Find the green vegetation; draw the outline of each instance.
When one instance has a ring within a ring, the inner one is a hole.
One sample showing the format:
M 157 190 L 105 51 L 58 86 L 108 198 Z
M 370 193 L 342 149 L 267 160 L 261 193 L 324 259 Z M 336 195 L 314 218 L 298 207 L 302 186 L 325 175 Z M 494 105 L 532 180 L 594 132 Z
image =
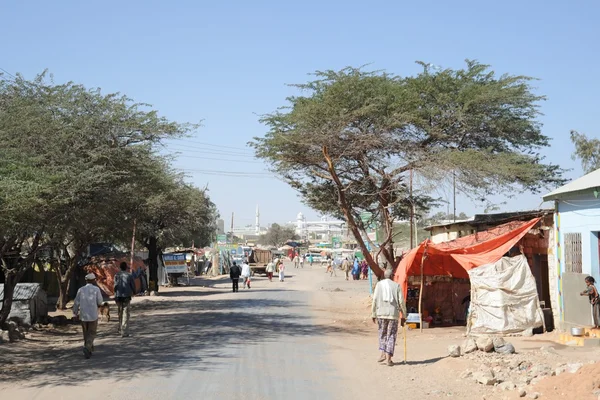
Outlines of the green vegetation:
M 5 280 L 5 293 L 0 319 L 0 325 L 5 322 L 11 307 L 13 289 L 28 268 L 39 259 L 38 255 L 41 248 L 51 249 L 49 260 L 60 282 L 60 296 L 57 306 L 63 309 L 66 303 L 67 286 L 75 269 L 83 260 L 87 246 L 95 242 L 130 243 L 134 220 L 142 241 L 150 250 L 151 279 L 156 280 L 156 256 L 161 247 L 189 243 L 193 237 L 198 245 L 208 244 L 215 228 L 216 211 L 206 191 L 187 185 L 179 174 L 170 167 L 169 161 L 157 153 L 157 146 L 165 139 L 183 136 L 196 126 L 176 123 L 159 116 L 157 112 L 120 94 L 102 94 L 99 89 L 89 89 L 73 83 L 55 84 L 43 73 L 30 82 L 19 76 L 12 80 L 0 75 L 0 212 L 0 261 Z
M 264 137 L 256 137 L 252 143 L 258 157 L 268 162 L 274 172 L 300 193 L 304 202 L 315 210 L 345 219 L 373 271 L 380 277 L 379 257 L 370 257 L 363 239 L 366 228 L 375 224 L 382 228 L 380 255 L 387 265 L 394 265 L 394 221 L 407 218 L 409 214 L 424 215 L 437 200 L 416 189 L 410 194 L 409 175 L 411 171 L 432 182 L 443 182 L 455 178 L 458 189 L 484 199 L 490 194 L 535 191 L 562 183 L 562 172 L 558 166 L 544 163 L 538 151 L 549 144 L 549 138 L 541 133 L 538 106 L 543 97 L 532 93 L 530 77 L 507 75 L 498 76 L 485 65 L 468 60 L 465 68 L 435 70 L 422 62 L 423 71 L 415 76 L 402 77 L 383 72 L 367 72 L 360 68 L 346 68 L 339 71 L 319 71 L 314 74 L 316 79 L 305 84 L 293 85 L 302 93 L 288 98 L 286 104 L 274 113 L 262 116 L 261 120 L 269 129 Z M 372 221 L 362 221 L 360 217 L 364 212 L 372 216 Z

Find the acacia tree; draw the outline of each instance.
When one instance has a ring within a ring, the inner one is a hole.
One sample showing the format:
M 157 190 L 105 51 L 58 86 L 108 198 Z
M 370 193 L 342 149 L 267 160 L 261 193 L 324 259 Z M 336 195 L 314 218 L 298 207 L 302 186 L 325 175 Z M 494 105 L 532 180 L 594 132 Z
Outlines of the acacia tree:
M 572 156 L 572 160 L 580 159 L 583 169 L 586 174 L 594 171 L 600 168 L 600 139 L 596 138 L 587 139 L 587 136 L 576 131 L 571 131 L 570 136 L 571 140 L 575 146 L 575 150 Z
M 262 116 L 261 120 L 269 129 L 268 133 L 250 143 L 255 149 L 257 156 L 269 162 L 272 170 L 300 193 L 304 203 L 319 211 L 344 217 L 369 265 L 377 276 L 382 276 L 383 272 L 376 257 L 369 255 L 365 230 L 370 221 L 365 222 L 359 217 L 366 213 L 384 229 L 384 237 L 379 246 L 379 251 L 386 265 L 395 265 L 393 224 L 395 220 L 405 217 L 415 204 L 426 210 L 435 200 L 426 193 L 409 193 L 408 176 L 411 171 L 431 180 L 442 180 L 453 175 L 461 188 L 484 197 L 489 194 L 537 190 L 542 187 L 562 182 L 560 169 L 554 165 L 544 163 L 537 150 L 548 145 L 548 138 L 541 133 L 541 126 L 537 120 L 538 104 L 543 98 L 532 93 L 527 77 L 505 75 L 498 77 L 485 66 L 469 60 L 465 69 L 433 71 L 423 63 L 423 71 L 415 76 L 403 78 L 382 72 L 367 72 L 354 68 L 346 68 L 340 71 L 315 72 L 317 80 L 294 86 L 302 91 L 302 95 L 288 97 L 286 106 L 273 113 Z
M 88 244 L 99 241 L 122 240 L 130 231 L 132 216 L 145 205 L 146 198 L 142 194 L 160 190 L 162 182 L 171 177 L 162 167 L 169 162 L 156 154 L 156 147 L 163 139 L 181 136 L 197 126 L 172 122 L 160 116 L 146 105 L 132 102 L 129 98 L 116 94 L 103 95 L 99 89 L 89 89 L 71 82 L 58 85 L 47 81 L 45 73 L 30 82 L 19 76 L 15 79 L 0 79 L 0 141 L 4 144 L 0 149 L 0 259 L 5 276 L 5 293 L 0 325 L 9 314 L 13 288 L 36 258 L 37 250 L 41 245 L 52 248 L 53 259 L 49 261 L 59 280 L 58 308 L 64 308 L 67 300 L 66 291 L 74 270 L 83 262 Z
M 283 227 L 279 224 L 273 223 L 269 228 L 266 233 L 259 238 L 259 242 L 262 244 L 278 247 L 282 246 L 288 241 L 298 239 L 298 237 L 295 232 L 294 228 L 287 227 Z

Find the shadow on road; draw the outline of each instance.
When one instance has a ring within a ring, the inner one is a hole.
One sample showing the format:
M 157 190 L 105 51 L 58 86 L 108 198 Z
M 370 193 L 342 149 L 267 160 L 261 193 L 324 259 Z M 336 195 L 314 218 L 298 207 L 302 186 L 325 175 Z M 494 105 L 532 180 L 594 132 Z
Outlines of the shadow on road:
M 173 300 L 146 301 L 134 305 L 131 323 L 132 337 L 123 339 L 116 336 L 116 323 L 100 324 L 100 332 L 96 341 L 96 351 L 90 360 L 84 360 L 81 351 L 81 329 L 65 332 L 64 343 L 49 342 L 53 347 L 27 340 L 17 345 L 3 346 L 0 350 L 0 382 L 7 381 L 16 382 L 28 387 L 38 387 L 55 384 L 80 384 L 89 378 L 94 380 L 106 378 L 125 380 L 152 372 L 159 372 L 168 376 L 179 369 L 204 370 L 217 367 L 221 356 L 224 349 L 239 346 L 250 346 L 256 343 L 275 342 L 284 337 L 309 338 L 332 334 L 338 335 L 351 332 L 345 328 L 314 324 L 304 309 L 308 306 L 302 302 L 275 298 L 261 298 L 243 299 L 240 292 L 240 297 L 233 299 L 210 299 L 205 297 L 201 300 L 188 298 Z M 170 296 L 182 296 L 171 291 Z

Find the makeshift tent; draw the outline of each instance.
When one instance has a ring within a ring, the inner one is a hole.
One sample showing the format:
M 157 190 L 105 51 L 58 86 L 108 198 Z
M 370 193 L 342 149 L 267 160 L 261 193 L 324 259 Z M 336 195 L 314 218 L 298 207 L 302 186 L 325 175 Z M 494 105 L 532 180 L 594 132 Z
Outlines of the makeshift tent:
M 525 256 L 521 254 L 513 257 L 503 257 L 499 261 L 474 268 L 469 271 L 471 286 L 471 302 L 467 328 L 467 334 L 477 335 L 484 334 L 504 334 L 523 332 L 543 325 L 543 316 L 538 297 L 536 283 Z
M 411 251 L 402 259 L 396 271 L 394 280 L 401 285 L 406 296 L 408 276 L 451 276 L 457 278 L 469 278 L 468 271 L 479 266 L 496 262 L 505 254 L 533 227 L 539 222 L 540 218 L 536 218 L 529 221 L 514 221 L 503 224 L 485 231 L 466 236 L 449 242 L 434 244 L 427 240 Z
M 124 261 L 131 267 L 129 272 L 133 274 L 137 294 L 142 290 L 146 290 L 146 280 L 145 273 L 147 268 L 140 257 L 134 257 L 134 264 L 130 265 L 130 256 L 127 254 L 106 254 L 101 256 L 91 258 L 87 264 L 83 266 L 85 273 L 94 273 L 96 276 L 96 282 L 101 291 L 108 296 L 114 295 L 114 277 L 116 273 L 120 271 L 120 263 Z
M 421 308 L 425 277 L 447 277 L 451 279 L 469 279 L 469 271 L 487 264 L 494 264 L 499 260 L 513 247 L 539 222 L 541 218 L 537 218 L 527 221 L 512 221 L 487 230 L 444 243 L 434 244 L 427 240 L 422 243 L 403 257 L 395 273 L 394 280 L 400 284 L 406 299 L 407 295 L 409 277 L 420 277 L 419 304 L 418 312 L 422 314 Z

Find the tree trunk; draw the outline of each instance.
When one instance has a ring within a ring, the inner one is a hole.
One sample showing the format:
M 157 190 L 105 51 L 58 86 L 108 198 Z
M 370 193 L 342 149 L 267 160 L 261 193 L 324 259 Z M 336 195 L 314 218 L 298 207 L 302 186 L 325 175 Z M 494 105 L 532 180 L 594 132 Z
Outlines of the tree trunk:
M 68 288 L 70 277 L 65 276 L 63 279 L 58 282 L 59 294 L 59 296 L 56 305 L 57 310 L 64 310 L 66 309 L 66 305 L 69 299 L 68 296 Z
M 12 307 L 14 291 L 16 284 L 20 281 L 24 274 L 31 266 L 36 254 L 41 236 L 40 234 L 36 234 L 33 239 L 29 254 L 27 257 L 11 261 L 11 269 L 7 264 L 6 260 L 4 258 L 0 258 L 5 277 L 4 290 L 4 296 L 2 302 L 2 308 L 0 311 L 0 327 L 4 328 Z M 23 236 L 19 244 L 13 247 L 16 249 L 20 249 L 26 236 Z M 0 254 L 4 255 L 8 245 L 5 243 Z
M 0 328 L 6 329 L 5 323 L 10 313 L 13 301 L 14 289 L 18 281 L 16 278 L 16 274 L 7 272 L 5 272 L 4 295 L 2 303 L 2 308 L 0 311 Z
M 159 285 L 158 284 L 158 261 L 157 259 L 159 254 L 158 243 L 156 236 L 151 236 L 147 243 L 149 258 L 148 262 L 149 268 L 149 289 L 158 292 Z
M 352 214 L 343 189 L 343 186 L 338 176 L 328 152 L 327 147 L 324 146 L 322 150 L 323 154 L 328 165 L 329 172 L 333 180 L 337 187 L 339 203 L 350 229 L 352 232 L 370 268 L 379 279 L 383 278 L 384 272 L 379 266 L 376 260 L 373 259 L 362 237 Z

